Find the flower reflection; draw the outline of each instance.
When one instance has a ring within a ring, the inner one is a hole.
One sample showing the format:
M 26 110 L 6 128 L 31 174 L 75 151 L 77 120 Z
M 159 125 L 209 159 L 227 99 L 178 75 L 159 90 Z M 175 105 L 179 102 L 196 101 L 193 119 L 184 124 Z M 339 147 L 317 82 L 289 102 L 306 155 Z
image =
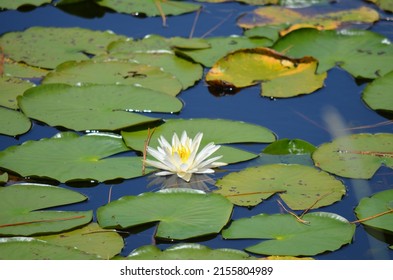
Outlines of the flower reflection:
M 192 189 L 201 190 L 205 192 L 209 192 L 215 189 L 214 184 L 215 184 L 215 180 L 209 176 L 205 174 L 197 174 L 192 177 L 189 182 L 187 182 L 180 178 L 176 174 L 169 176 L 165 177 L 161 177 L 153 175 L 149 176 L 148 178 L 150 181 L 147 187 L 157 186 L 161 189 L 178 188 L 188 188 Z

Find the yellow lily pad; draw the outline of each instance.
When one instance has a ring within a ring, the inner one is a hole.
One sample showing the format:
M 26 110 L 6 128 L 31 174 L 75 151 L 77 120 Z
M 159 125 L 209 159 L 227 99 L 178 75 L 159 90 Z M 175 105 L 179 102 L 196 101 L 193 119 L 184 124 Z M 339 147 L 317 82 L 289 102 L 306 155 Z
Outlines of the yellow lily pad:
M 286 24 L 286 25 L 280 33 L 282 36 L 296 29 L 311 27 L 320 30 L 330 30 L 339 28 L 343 24 L 352 23 L 373 23 L 379 20 L 379 13 L 373 9 L 366 7 L 360 7 L 360 8 L 314 15 L 307 15 L 287 8 L 275 6 L 268 6 L 255 9 L 254 11 L 245 14 L 240 17 L 237 22 L 238 26 L 247 29 L 259 26 Z
M 322 87 L 327 73 L 315 74 L 318 62 L 313 57 L 305 57 L 298 59 L 293 59 L 267 48 L 255 48 L 253 49 L 243 49 L 229 54 L 218 61 L 215 64 L 206 75 L 206 82 L 212 86 L 225 89 L 232 88 L 242 88 L 262 83 L 262 90 L 261 95 L 265 96 L 282 98 L 311 93 Z

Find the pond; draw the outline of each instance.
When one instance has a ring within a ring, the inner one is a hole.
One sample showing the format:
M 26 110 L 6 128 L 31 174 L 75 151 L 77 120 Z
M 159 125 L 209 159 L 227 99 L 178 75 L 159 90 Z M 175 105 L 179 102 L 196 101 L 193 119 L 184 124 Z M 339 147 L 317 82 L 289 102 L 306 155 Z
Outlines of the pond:
M 203 77 L 197 79 L 192 86 L 185 87 L 169 101 L 169 95 L 159 102 L 159 97 L 152 96 L 150 103 L 156 101 L 158 107 L 167 102 L 169 108 L 162 111 L 155 109 L 155 113 L 144 112 L 143 114 L 154 118 L 163 119 L 167 122 L 183 119 L 187 120 L 203 118 L 208 120 L 197 125 L 191 122 L 184 125 L 190 132 L 190 137 L 192 133 L 199 131 L 206 131 L 203 136 L 209 139 L 223 139 L 223 146 L 231 146 L 255 154 L 255 157 L 244 160 L 233 160 L 231 164 L 220 168 L 214 174 L 210 174 L 206 177 L 192 176 L 199 183 L 206 181 L 206 186 L 202 185 L 207 194 L 213 192 L 211 203 L 220 205 L 220 187 L 224 188 L 226 179 L 231 180 L 230 174 L 239 174 L 249 168 L 268 166 L 279 163 L 300 164 L 310 169 L 301 170 L 290 173 L 274 173 L 270 176 L 279 176 L 282 185 L 289 183 L 284 179 L 298 178 L 295 180 L 308 180 L 308 175 L 318 169 L 316 168 L 310 154 L 315 149 L 338 138 L 362 133 L 373 134 L 385 133 L 389 138 L 392 131 L 391 110 L 375 111 L 368 106 L 362 98 L 362 94 L 369 84 L 379 76 L 385 74 L 376 73 L 376 77 L 355 78 L 352 73 L 367 72 L 368 68 L 373 69 L 371 65 L 352 62 L 354 66 L 346 67 L 347 61 L 334 61 L 331 67 L 325 66 L 330 63 L 328 58 L 325 64 L 319 62 L 318 70 L 324 65 L 327 73 L 320 86 L 306 94 L 285 98 L 273 96 L 261 96 L 261 81 L 262 83 L 262 93 L 267 92 L 268 87 L 264 88 L 265 79 L 253 79 L 252 84 L 239 89 L 227 84 L 224 88 L 219 82 L 209 84 L 204 80 L 211 72 L 211 66 L 203 66 Z M 295 214 L 299 217 L 304 209 L 309 213 L 318 212 L 334 213 L 342 217 L 332 216 L 338 220 L 346 218 L 344 228 L 336 228 L 322 225 L 314 237 L 310 232 L 301 232 L 297 233 L 298 242 L 308 246 L 308 240 L 302 240 L 302 234 L 305 238 L 328 239 L 333 238 L 332 244 L 343 236 L 334 237 L 336 232 L 348 230 L 350 236 L 349 241 L 344 241 L 334 248 L 319 249 L 314 253 L 300 250 L 293 253 L 284 250 L 282 254 L 257 253 L 253 250 L 245 250 L 249 256 L 264 257 L 271 255 L 278 255 L 307 256 L 317 259 L 339 260 L 344 259 L 363 259 L 367 260 L 376 259 L 393 259 L 393 235 L 391 227 L 368 226 L 362 223 L 347 223 L 361 219 L 355 213 L 355 209 L 361 200 L 384 191 L 392 190 L 393 182 L 393 175 L 391 157 L 393 149 L 389 143 L 382 143 L 381 146 L 388 146 L 387 150 L 381 151 L 374 151 L 354 149 L 338 150 L 342 155 L 353 153 L 352 157 L 364 157 L 371 156 L 378 159 L 383 158 L 382 165 L 370 178 L 360 178 L 335 174 L 329 171 L 332 175 L 322 179 L 318 175 L 315 179 L 320 186 L 330 184 L 330 180 L 334 180 L 334 184 L 342 184 L 342 188 L 337 192 L 341 192 L 340 197 L 335 201 L 314 209 L 312 203 L 304 202 L 307 206 L 303 208 L 287 207 L 291 205 L 283 196 L 277 196 L 289 191 L 278 188 L 271 192 L 276 193 L 262 202 L 243 206 L 236 204 L 230 212 L 230 217 L 220 225 L 213 218 L 210 222 L 221 229 L 185 238 L 162 238 L 166 235 L 158 230 L 156 221 L 160 220 L 171 221 L 171 217 L 167 212 L 174 211 L 173 207 L 178 201 L 182 206 L 176 211 L 194 211 L 196 215 L 204 215 L 204 209 L 211 214 L 220 211 L 216 209 L 196 208 L 204 205 L 193 204 L 187 199 L 169 200 L 160 204 L 154 204 L 157 202 L 142 201 L 137 205 L 149 204 L 151 207 L 137 213 L 138 219 L 145 214 L 148 218 L 142 218 L 132 226 L 117 228 L 124 243 L 115 255 L 125 257 L 135 250 L 146 245 L 155 245 L 162 251 L 174 245 L 188 243 L 204 245 L 212 249 L 225 248 L 235 249 L 244 252 L 244 248 L 250 248 L 261 241 L 273 238 L 279 239 L 278 235 L 282 235 L 284 239 L 289 238 L 285 232 L 272 233 L 259 237 L 250 237 L 229 238 L 232 233 L 228 230 L 242 219 L 246 219 L 263 213 L 272 217 L 277 214 L 285 215 L 285 218 L 291 217 L 294 222 L 304 225 L 291 214 Z M 183 1 L 202 5 L 201 9 L 196 11 L 179 15 L 163 17 L 158 16 L 146 17 L 142 15 L 134 16 L 103 7 L 88 1 L 82 3 L 70 4 L 62 6 L 47 4 L 38 7 L 24 6 L 17 10 L 3 10 L 0 14 L 1 23 L 0 32 L 4 38 L 9 32 L 22 32 L 29 28 L 38 26 L 45 27 L 72 28 L 76 27 L 98 31 L 110 30 L 116 35 L 124 36 L 122 40 L 126 37 L 141 41 L 145 36 L 155 34 L 167 38 L 179 37 L 188 38 L 204 38 L 227 37 L 233 35 L 242 36 L 244 31 L 238 24 L 240 17 L 246 13 L 250 14 L 255 8 L 267 6 L 255 6 L 237 2 L 211 3 L 192 1 Z M 35 102 L 44 102 L 33 98 L 27 99 L 35 92 L 29 89 L 30 95 L 26 94 L 18 103 L 23 106 L 23 112 L 31 118 L 32 126 L 28 131 L 17 136 L 0 135 L 0 174 L 8 172 L 8 179 L 2 179 L 3 183 L 1 189 L 5 190 L 13 185 L 23 182 L 54 185 L 64 189 L 77 192 L 87 197 L 85 201 L 76 198 L 74 202 L 68 205 L 61 205 L 69 203 L 48 203 L 47 210 L 82 211 L 92 211 L 93 222 L 97 222 L 97 209 L 126 196 L 136 196 L 142 194 L 146 197 L 173 183 L 168 177 L 158 177 L 153 173 L 143 176 L 134 176 L 134 178 L 118 179 L 122 176 L 106 177 L 110 179 L 81 181 L 67 180 L 73 177 L 66 174 L 70 168 L 65 161 L 56 169 L 60 168 L 59 176 L 64 179 L 50 180 L 44 171 L 41 175 L 33 172 L 24 178 L 18 175 L 18 167 L 12 168 L 1 158 L 9 147 L 16 146 L 26 146 L 27 141 L 38 143 L 40 139 L 50 138 L 59 133 L 66 133 L 61 137 L 81 137 L 85 134 L 111 131 L 117 135 L 107 142 L 120 146 L 112 148 L 118 152 L 104 151 L 102 157 L 116 159 L 135 158 L 138 162 L 142 162 L 142 150 L 134 151 L 124 146 L 123 139 L 128 146 L 139 136 L 133 132 L 144 125 L 139 124 L 119 129 L 109 129 L 93 127 L 89 129 L 84 127 L 80 129 L 76 128 L 82 121 L 82 116 L 69 125 L 49 125 L 51 112 L 50 108 L 55 108 L 56 98 L 53 102 L 38 109 L 43 114 L 35 116 L 33 111 Z M 348 27 L 352 30 L 366 30 L 380 35 L 390 40 L 385 42 L 393 41 L 393 31 L 392 14 L 369 2 L 352 0 L 339 2 L 331 1 L 315 1 L 321 3 L 302 8 L 293 9 L 293 11 L 300 11 L 308 16 L 319 15 L 323 13 L 366 7 L 377 11 L 379 18 L 375 23 L 359 23 L 347 25 L 343 24 L 340 28 Z M 278 63 L 286 61 L 298 69 L 304 62 L 305 67 L 311 67 L 307 64 L 317 63 L 316 60 L 296 61 L 288 57 L 299 58 L 308 55 L 312 56 L 314 51 L 323 45 L 310 45 L 310 53 L 296 56 L 297 49 L 291 45 L 291 35 L 305 31 L 313 34 L 320 31 L 300 28 L 282 37 L 287 37 L 289 42 L 282 40 L 274 45 L 271 39 L 262 39 L 264 43 L 248 43 L 243 48 L 253 49 L 259 44 L 260 47 L 266 47 L 273 46 L 287 56 L 274 54 L 267 55 L 269 60 L 279 56 Z M 247 139 L 248 134 L 252 135 L 252 139 L 264 138 L 260 129 L 267 129 L 277 140 L 286 139 L 299 139 L 307 142 L 313 146 L 312 151 L 308 150 L 301 154 L 271 155 L 265 153 L 257 157 L 274 140 L 268 141 L 258 140 L 244 141 L 232 141 L 224 142 L 230 137 L 242 139 Z M 45 153 L 45 149 L 53 149 L 49 146 L 41 148 L 42 154 L 34 152 L 25 156 L 30 157 L 25 164 L 19 163 L 24 168 L 34 170 L 33 166 L 39 166 L 48 159 L 49 155 Z M 178 48 L 177 55 L 189 62 L 193 57 L 192 49 L 199 48 L 198 42 L 203 45 L 204 41 L 185 42 L 186 40 L 177 44 L 191 44 L 184 48 Z M 272 86 L 274 90 L 283 87 L 283 92 L 290 91 L 301 84 L 306 84 L 311 82 L 302 83 L 302 74 L 292 80 L 283 80 Z M 69 72 L 62 76 L 52 75 L 47 81 L 48 91 L 42 91 L 45 100 L 50 94 L 50 78 L 58 84 L 76 74 L 78 78 L 85 74 Z M 59 109 L 67 106 L 68 99 L 62 99 L 60 93 L 71 94 L 68 90 L 70 86 L 63 86 L 53 89 L 53 94 L 59 93 Z M 217 119 L 228 121 L 240 122 L 256 126 L 248 129 L 239 126 L 239 130 L 230 124 L 224 123 L 212 124 L 208 121 Z M 169 88 L 171 81 L 167 80 L 160 80 L 156 82 L 148 82 L 151 87 L 154 83 L 157 89 Z M 14 234 L 0 233 L 5 238 L 12 236 L 33 236 L 48 234 L 40 231 L 32 234 Z M 122 208 L 116 215 L 123 216 L 132 215 L 134 208 Z M 8 58 L 7 47 L 1 45 L 5 42 L 0 40 L 0 44 L 3 48 L 2 63 Z M 97 141 L 92 144 L 86 143 L 85 145 L 74 149 L 88 150 L 93 145 L 100 145 Z M 99 79 L 106 79 L 105 74 L 112 75 L 110 68 L 104 68 Z M 54 151 L 65 149 L 61 156 L 66 157 L 67 151 L 66 146 L 53 146 Z M 142 74 L 136 71 L 129 71 L 125 80 Z M 61 43 L 52 47 L 49 45 L 41 47 L 47 49 L 49 56 L 52 48 L 61 48 Z M 118 175 L 116 167 L 108 166 L 114 170 L 106 170 L 101 175 L 105 178 L 107 171 Z M 176 181 L 183 187 L 189 188 L 191 184 L 180 179 Z M 113 87 L 102 90 L 95 87 L 94 91 L 101 92 L 103 97 Z M 390 212 L 383 217 L 387 223 L 391 222 L 393 214 Z M 393 52 L 389 42 L 386 48 L 390 48 L 390 56 L 385 60 L 392 62 Z M 243 67 L 243 60 L 235 68 L 240 68 L 244 71 L 248 71 L 247 65 Z M 174 99 L 181 100 L 181 109 L 171 109 L 177 106 Z M 14 160 L 25 161 L 24 154 L 18 154 Z M 102 104 L 112 103 L 111 98 L 99 100 Z M 234 39 L 232 43 L 222 43 L 223 46 L 241 44 Z M 136 146 L 143 147 L 146 133 Z M 15 202 L 10 200 L 1 202 L 6 207 Z M 32 78 L 33 83 L 40 84 L 42 78 Z M 386 202 L 388 209 L 392 209 L 392 198 Z M 2 224 L 10 223 L 6 216 L 1 219 Z M 96 55 L 87 51 L 84 55 L 92 58 Z M 335 52 L 335 39 L 331 43 L 332 53 Z M 23 220 L 9 220 L 13 223 L 27 222 Z M 194 205 L 194 209 L 187 209 L 187 203 Z M 153 132 L 154 137 L 158 137 L 160 130 Z M 348 53 L 361 52 L 358 50 L 350 49 Z M 314 219 L 307 213 L 303 218 Z M 8 196 L 0 197 L 1 200 L 11 199 Z M 274 73 L 274 65 L 267 69 Z M 246 73 L 248 77 L 258 69 Z M 181 219 L 178 212 L 173 219 Z M 151 47 L 146 43 L 141 49 Z M 114 226 L 108 222 L 106 227 L 110 228 Z M 179 224 L 177 228 L 179 232 L 183 225 Z M 384 102 L 392 104 L 391 98 Z M 130 171 L 133 164 L 139 165 L 130 161 Z M 70 108 L 77 106 L 77 102 L 72 104 Z M 66 134 L 75 130 L 77 134 Z M 85 166 L 81 164 L 81 175 Z M 261 173 L 269 171 L 266 169 L 261 169 Z M 224 236 L 221 228 L 228 233 Z M 372 142 L 372 147 L 380 144 Z M 156 178 L 162 178 L 161 182 L 157 182 Z M 250 180 L 243 184 L 253 184 Z M 55 152 L 50 158 L 58 156 Z M 325 170 L 321 159 L 321 168 Z M 266 180 L 263 176 L 257 180 Z M 106 223 L 102 217 L 102 226 Z M 104 142 L 102 149 L 107 149 Z M 166 218 L 158 218 L 162 214 Z M 275 34 L 272 28 L 270 34 Z M 261 55 L 256 52 L 251 55 Z M 375 214 L 383 212 L 378 210 Z M 152 122 L 153 127 L 157 122 Z M 232 156 L 232 151 L 227 153 Z M 271 45 L 266 44 L 270 40 Z M 323 74 L 323 70 L 317 74 Z M 91 100 L 92 105 L 96 101 Z M 58 117 L 54 112 L 54 118 Z M 304 198 L 296 198 L 300 201 Z M 119 45 L 114 47 L 123 48 Z M 217 60 L 224 56 L 220 55 Z M 327 159 L 333 161 L 334 166 L 334 159 Z M 69 40 L 65 36 L 65 41 Z M 124 100 L 118 102 L 128 102 Z M 72 119 L 71 114 L 68 119 Z M 169 135 L 166 140 L 170 140 Z M 156 144 L 151 145 L 156 148 Z M 6 257 L 2 255 L 0 259 Z M 66 114 L 65 110 L 61 113 Z M 315 204 L 319 202 L 318 198 Z M 148 214 L 142 211 L 148 211 Z M 8 211 L 5 207 L 4 211 Z

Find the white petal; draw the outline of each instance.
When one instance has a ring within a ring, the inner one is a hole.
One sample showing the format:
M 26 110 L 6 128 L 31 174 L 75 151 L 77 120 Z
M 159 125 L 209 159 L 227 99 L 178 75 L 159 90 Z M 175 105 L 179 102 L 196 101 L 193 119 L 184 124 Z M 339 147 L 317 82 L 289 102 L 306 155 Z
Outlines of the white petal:
M 213 167 L 217 167 L 224 166 L 228 165 L 228 163 L 222 162 L 214 162 L 210 165 Z
M 198 170 L 201 169 L 206 168 L 217 167 L 219 167 L 214 165 L 214 162 L 222 157 L 223 156 L 217 156 L 202 162 L 197 166 L 195 166 Z
M 159 136 L 161 137 L 158 139 L 160 146 L 164 149 L 171 149 L 172 146 L 171 145 L 163 136 Z
M 163 171 L 155 173 L 155 175 L 160 176 L 164 176 L 171 175 L 175 174 L 172 172 L 166 171 Z
M 198 152 L 201 141 L 203 135 L 202 133 L 198 133 L 195 137 L 192 144 L 190 148 L 191 152 L 191 153 L 188 160 L 190 163 L 194 162 Z
M 180 142 L 180 141 L 177 134 L 175 132 L 172 138 L 172 147 L 176 147 L 179 146 Z
M 182 133 L 180 142 L 184 145 L 187 145 L 187 143 L 189 139 L 186 132 L 187 131 L 183 131 Z
M 215 145 L 211 143 L 208 144 L 208 145 L 203 148 L 201 152 L 197 154 L 195 161 L 194 160 L 195 165 L 198 165 L 203 161 L 210 156 L 220 148 L 220 146 L 219 145 Z
M 160 161 L 164 160 L 165 156 L 165 154 L 161 153 L 161 152 L 149 147 L 147 149 L 147 153 L 154 157 L 155 158 Z
M 210 174 L 216 172 L 212 169 L 208 168 L 207 169 L 203 169 L 199 170 L 196 172 L 194 173 L 199 174 Z
M 167 166 L 169 165 L 166 165 L 161 162 L 151 160 L 147 159 L 145 160 L 145 164 L 146 164 L 153 167 L 164 170 L 168 170 L 168 171 L 172 169 Z
M 188 182 L 190 181 L 192 174 L 193 173 L 177 173 L 178 177 L 179 177 Z

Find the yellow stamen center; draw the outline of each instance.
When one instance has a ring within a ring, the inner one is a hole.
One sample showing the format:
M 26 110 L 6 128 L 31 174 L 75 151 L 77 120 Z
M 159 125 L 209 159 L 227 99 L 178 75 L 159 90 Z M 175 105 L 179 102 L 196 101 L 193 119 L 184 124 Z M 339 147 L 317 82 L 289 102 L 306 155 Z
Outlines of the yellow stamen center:
M 181 145 L 180 145 L 176 147 L 172 147 L 172 154 L 177 153 L 180 157 L 183 163 L 187 161 L 189 157 L 191 152 L 189 148 L 189 147 Z

